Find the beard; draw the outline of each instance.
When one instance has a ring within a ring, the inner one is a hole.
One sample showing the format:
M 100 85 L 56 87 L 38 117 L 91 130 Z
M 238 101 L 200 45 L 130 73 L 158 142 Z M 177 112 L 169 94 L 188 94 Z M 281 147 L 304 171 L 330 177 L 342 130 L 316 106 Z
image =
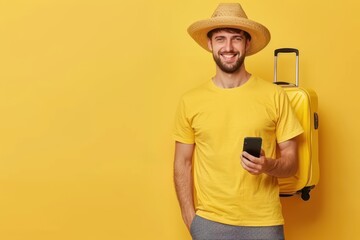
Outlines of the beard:
M 237 52 L 224 52 L 217 55 L 216 56 L 213 52 L 213 58 L 219 68 L 224 72 L 229 74 L 234 73 L 240 69 L 244 62 L 245 56 L 245 54 L 243 54 L 233 63 L 227 63 L 222 61 L 220 57 L 220 54 L 240 54 Z

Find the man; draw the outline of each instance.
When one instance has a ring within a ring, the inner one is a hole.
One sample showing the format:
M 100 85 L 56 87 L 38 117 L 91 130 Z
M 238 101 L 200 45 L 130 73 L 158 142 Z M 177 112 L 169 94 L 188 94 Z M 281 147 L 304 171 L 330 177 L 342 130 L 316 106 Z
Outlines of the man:
M 303 131 L 291 107 L 285 92 L 279 87 L 252 75 L 246 71 L 244 63 L 245 56 L 252 55 L 264 48 L 270 40 L 270 33 L 264 26 L 248 19 L 240 4 L 228 4 L 219 5 L 210 19 L 196 22 L 189 27 L 188 31 L 192 38 L 201 46 L 212 53 L 216 66 L 216 74 L 210 81 L 188 92 L 181 98 L 177 113 L 174 134 L 175 141 L 174 178 L 176 191 L 184 221 L 194 240 L 220 239 L 284 239 L 283 223 L 277 178 L 293 176 L 297 170 L 297 150 L 296 137 Z M 244 137 L 261 137 L 263 141 L 261 155 L 258 159 L 242 150 Z

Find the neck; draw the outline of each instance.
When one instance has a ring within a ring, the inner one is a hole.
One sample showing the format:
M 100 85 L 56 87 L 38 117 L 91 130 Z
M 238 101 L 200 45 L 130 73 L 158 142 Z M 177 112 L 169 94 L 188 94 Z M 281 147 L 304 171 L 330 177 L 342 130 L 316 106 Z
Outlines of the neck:
M 251 76 L 251 74 L 246 71 L 244 67 L 242 67 L 239 69 L 240 70 L 233 73 L 228 73 L 224 72 L 218 68 L 217 69 L 216 74 L 213 78 L 213 82 L 219 87 L 224 88 L 234 88 L 239 87 L 248 81 Z

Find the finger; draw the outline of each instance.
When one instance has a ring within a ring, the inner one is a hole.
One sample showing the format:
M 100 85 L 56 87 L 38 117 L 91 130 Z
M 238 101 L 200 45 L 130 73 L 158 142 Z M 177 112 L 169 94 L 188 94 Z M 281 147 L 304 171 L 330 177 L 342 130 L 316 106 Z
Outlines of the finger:
M 258 175 L 260 173 L 258 169 L 250 167 L 252 166 L 250 165 L 255 165 L 253 164 L 249 161 L 245 159 L 245 161 L 241 161 L 241 164 L 244 169 L 248 172 L 253 175 Z
M 252 173 L 257 173 L 259 170 L 259 166 L 255 163 L 248 159 L 244 156 L 242 156 L 241 159 L 242 159 L 241 163 L 244 169 Z M 252 157 L 253 158 L 250 154 L 249 157 Z
M 253 156 L 246 152 L 244 152 L 243 151 L 242 156 L 249 161 L 252 161 Z
M 241 164 L 244 169 L 250 173 L 254 172 L 253 171 L 253 169 L 247 165 L 250 164 L 247 162 L 250 162 L 246 159 L 245 158 L 242 162 L 241 160 Z
M 250 168 L 252 163 L 251 162 L 249 159 L 244 156 L 241 156 L 241 163 L 248 168 Z
M 259 159 L 246 152 L 243 152 L 242 156 L 244 157 L 249 161 L 253 163 L 257 164 L 259 163 Z
M 261 156 L 260 158 L 257 158 L 253 156 L 246 152 L 243 152 L 242 157 L 241 155 L 242 160 L 242 164 L 243 168 L 253 175 L 257 175 L 261 173 L 263 168 L 262 164 L 263 160 L 261 159 L 265 157 Z
M 262 148 L 261 151 L 261 156 L 265 156 L 265 152 Z

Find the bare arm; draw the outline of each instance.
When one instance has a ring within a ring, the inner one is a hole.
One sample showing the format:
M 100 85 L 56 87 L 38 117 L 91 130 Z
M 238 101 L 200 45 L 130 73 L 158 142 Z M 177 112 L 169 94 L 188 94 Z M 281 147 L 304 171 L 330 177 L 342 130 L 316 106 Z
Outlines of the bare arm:
M 244 168 L 250 173 L 255 175 L 265 173 L 272 176 L 279 177 L 289 177 L 295 175 L 297 171 L 298 166 L 297 151 L 297 143 L 296 138 L 294 138 L 278 144 L 280 151 L 280 158 L 276 159 L 266 158 L 263 150 L 260 157 L 261 158 L 256 158 L 245 152 L 244 151 L 241 157 L 241 163 Z
M 193 187 L 192 164 L 192 159 L 194 147 L 194 144 L 187 144 L 176 142 L 175 148 L 174 167 L 174 179 L 176 192 L 179 203 L 181 210 L 183 219 L 188 229 L 189 229 L 192 221 L 195 215 L 194 203 L 193 194 Z

